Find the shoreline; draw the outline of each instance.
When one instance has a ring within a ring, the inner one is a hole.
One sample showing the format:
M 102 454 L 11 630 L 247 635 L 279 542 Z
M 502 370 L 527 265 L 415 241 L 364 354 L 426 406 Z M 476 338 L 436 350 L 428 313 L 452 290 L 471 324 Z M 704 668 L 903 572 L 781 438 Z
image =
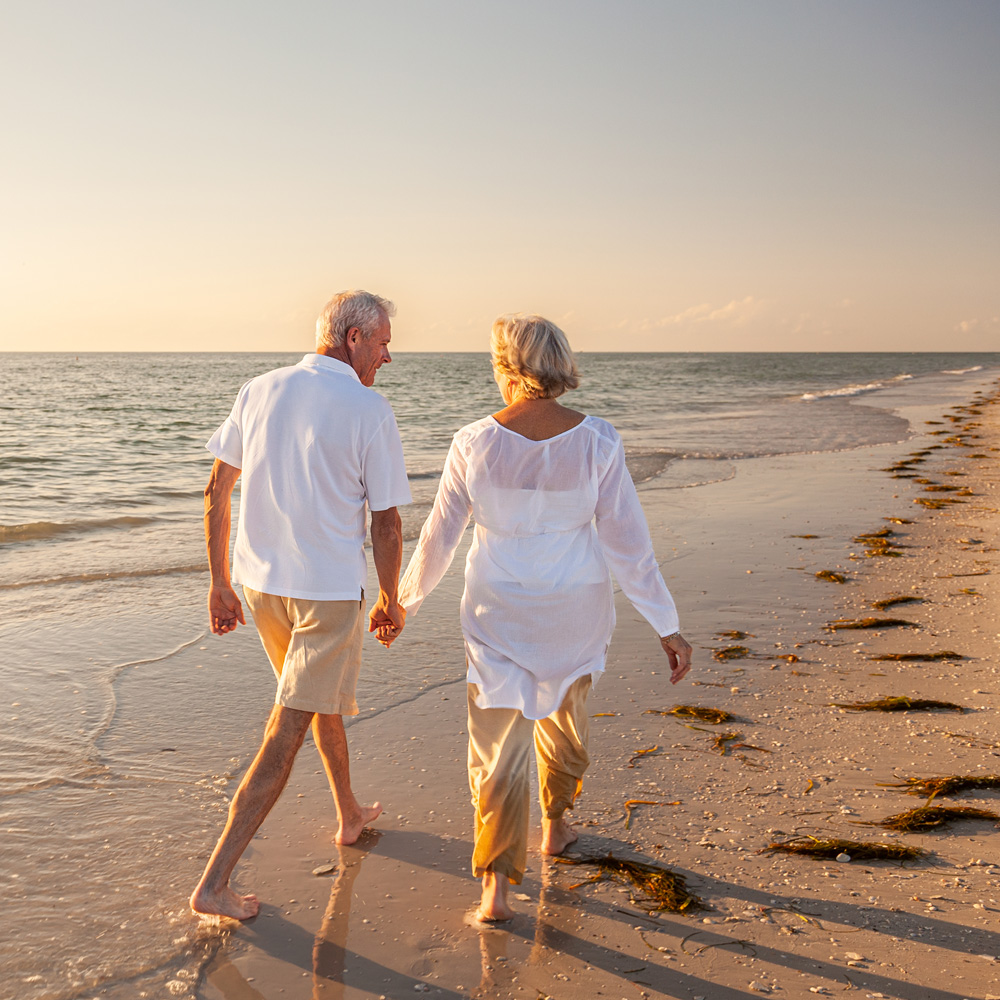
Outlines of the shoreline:
M 994 826 L 981 819 L 929 834 L 894 835 L 855 824 L 922 804 L 879 783 L 914 775 L 998 772 L 992 722 L 1000 693 L 990 658 L 997 650 L 995 551 L 1000 544 L 996 466 L 1000 435 L 995 381 L 971 446 L 943 445 L 919 468 L 938 484 L 954 470 L 975 495 L 936 511 L 912 502 L 923 487 L 883 471 L 908 451 L 941 442 L 921 420 L 940 420 L 947 406 L 910 407 L 915 436 L 905 442 L 830 453 L 740 460 L 737 476 L 691 490 L 658 489 L 654 479 L 640 492 L 659 557 L 697 655 L 690 678 L 671 690 L 652 630 L 618 595 L 618 627 L 604 675 L 592 696 L 591 768 L 573 818 L 582 836 L 569 854 L 614 854 L 669 866 L 711 907 L 686 916 L 650 916 L 606 882 L 570 889 L 589 875 L 531 853 L 524 883 L 513 891 L 516 918 L 494 929 L 469 925 L 479 888 L 469 873 L 471 811 L 465 771 L 464 680 L 448 682 L 350 726 L 354 782 L 360 798 L 381 798 L 386 812 L 360 844 L 339 851 L 331 844 L 335 820 L 318 760 L 308 745 L 300 755 L 288 788 L 238 869 L 233 883 L 263 899 L 262 916 L 228 932 L 196 988 L 202 1000 L 254 1000 L 258 997 L 503 996 L 669 996 L 731 1000 L 756 995 L 808 996 L 850 988 L 910 1000 L 985 1000 L 1000 974 L 999 867 L 988 863 Z M 798 834 L 911 843 L 936 851 L 932 864 L 844 863 L 757 852 L 770 842 Z M 393 658 L 411 657 L 442 628 L 456 630 L 462 563 L 459 559 L 392 651 L 367 654 L 365 671 L 391 676 Z M 680 702 L 729 710 L 747 748 L 720 755 L 712 746 L 714 731 L 697 731 L 668 716 L 644 713 Z M 903 590 L 924 600 L 892 610 L 921 628 L 845 633 L 824 631 L 827 621 L 870 614 L 869 601 Z M 970 713 L 848 713 L 829 704 L 898 694 L 960 702 L 976 708 Z M 913 521 L 891 526 L 903 546 L 899 558 L 863 558 L 854 536 L 885 526 L 887 516 Z M 871 662 L 865 657 L 900 650 L 954 649 L 966 659 L 953 662 Z M 727 629 L 749 633 L 750 658 L 719 662 L 711 657 Z M 1000 809 L 995 791 L 935 802 Z M 849 576 L 843 587 L 814 578 L 824 568 Z M 665 803 L 636 807 L 626 830 L 625 799 Z M 313 868 L 334 863 L 332 874 L 313 876 Z

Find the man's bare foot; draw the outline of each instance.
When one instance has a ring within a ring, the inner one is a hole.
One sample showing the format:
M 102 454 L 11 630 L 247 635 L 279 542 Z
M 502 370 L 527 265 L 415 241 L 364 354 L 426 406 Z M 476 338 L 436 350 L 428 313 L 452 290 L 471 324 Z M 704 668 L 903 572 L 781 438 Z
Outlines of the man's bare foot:
M 367 824 L 374 821 L 383 811 L 380 803 L 376 802 L 370 807 L 362 807 L 357 816 L 345 821 L 343 816 L 335 838 L 335 843 L 344 846 L 354 844 Z
M 577 841 L 578 836 L 572 826 L 566 822 L 563 816 L 550 819 L 542 817 L 542 832 L 541 851 L 548 855 L 559 855 L 571 844 Z
M 476 913 L 476 918 L 482 922 L 496 922 L 509 920 L 513 918 L 514 912 L 509 905 L 507 897 L 510 883 L 508 877 L 491 872 L 487 872 L 482 879 L 482 893 L 480 905 Z
M 190 899 L 191 910 L 201 915 L 224 916 L 239 920 L 245 920 L 258 915 L 260 904 L 256 896 L 252 894 L 241 896 L 227 885 L 218 892 L 211 892 L 200 886 L 195 890 Z

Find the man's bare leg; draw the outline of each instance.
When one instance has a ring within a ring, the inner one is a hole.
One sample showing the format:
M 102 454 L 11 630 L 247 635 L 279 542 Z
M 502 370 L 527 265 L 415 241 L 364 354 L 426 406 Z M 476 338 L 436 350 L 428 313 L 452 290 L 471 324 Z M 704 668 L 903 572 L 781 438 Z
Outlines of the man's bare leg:
M 260 904 L 254 895 L 239 896 L 228 884 L 233 869 L 263 821 L 277 800 L 287 781 L 297 752 L 301 745 L 313 714 L 275 705 L 268 720 L 261 748 L 243 778 L 230 804 L 227 823 L 201 879 L 190 900 L 191 908 L 197 913 L 230 917 L 243 920 L 256 915 Z
M 480 905 L 476 914 L 477 919 L 486 922 L 493 922 L 509 920 L 515 915 L 508 902 L 508 892 L 510 883 L 507 876 L 489 871 L 482 876 L 482 893 Z
M 557 817 L 551 818 L 542 817 L 542 830 L 541 851 L 548 855 L 559 855 L 571 844 L 577 841 L 578 836 L 574 829 L 564 818 L 564 813 Z
M 347 845 L 355 843 L 366 825 L 376 819 L 383 811 L 378 801 L 369 807 L 360 806 L 351 788 L 349 753 L 342 716 L 316 713 L 312 725 L 314 739 L 321 755 L 338 813 L 339 826 L 335 839 L 336 844 Z

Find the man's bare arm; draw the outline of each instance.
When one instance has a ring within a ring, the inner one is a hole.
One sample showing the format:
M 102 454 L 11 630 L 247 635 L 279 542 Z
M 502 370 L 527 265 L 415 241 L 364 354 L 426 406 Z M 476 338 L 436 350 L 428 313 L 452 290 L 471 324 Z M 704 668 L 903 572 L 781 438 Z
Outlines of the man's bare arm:
M 238 623 L 246 624 L 241 604 L 231 584 L 229 557 L 229 544 L 231 528 L 231 501 L 232 493 L 241 470 L 216 459 L 207 485 L 204 492 L 205 502 L 204 524 L 211 580 L 208 602 L 211 629 L 213 633 L 221 635 L 234 630 Z
M 381 591 L 378 600 L 370 615 L 369 631 L 377 631 L 380 642 L 387 646 L 398 636 L 405 624 L 405 611 L 398 605 L 398 585 L 402 554 L 402 538 L 401 523 L 397 509 L 393 507 L 383 511 L 373 511 L 371 515 L 371 532 L 373 557 Z

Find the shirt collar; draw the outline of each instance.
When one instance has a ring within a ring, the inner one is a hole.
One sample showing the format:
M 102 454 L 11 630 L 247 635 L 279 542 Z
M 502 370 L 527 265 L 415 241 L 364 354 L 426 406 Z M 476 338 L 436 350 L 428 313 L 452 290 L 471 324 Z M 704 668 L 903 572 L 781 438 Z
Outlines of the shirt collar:
M 348 375 L 361 385 L 360 380 L 354 369 L 349 365 L 339 360 L 323 354 L 313 353 L 306 353 L 299 365 L 326 369 L 336 373 Z

